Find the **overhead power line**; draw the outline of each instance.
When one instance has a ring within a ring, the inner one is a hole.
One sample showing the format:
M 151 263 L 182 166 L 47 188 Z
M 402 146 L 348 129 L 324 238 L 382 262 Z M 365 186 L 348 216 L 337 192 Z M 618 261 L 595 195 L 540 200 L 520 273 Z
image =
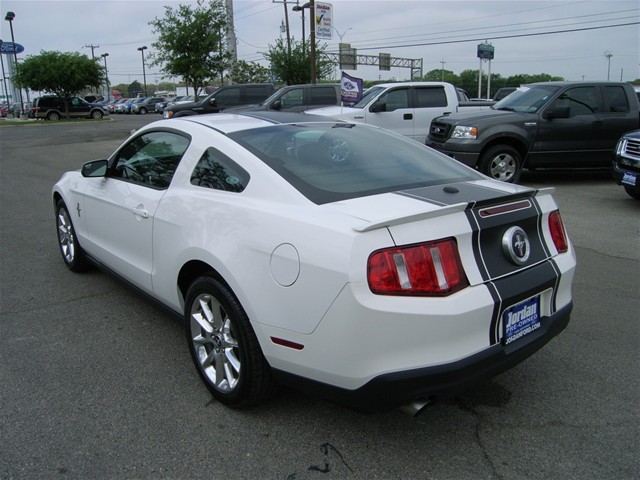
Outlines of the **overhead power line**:
M 358 50 L 376 50 L 398 48 L 402 48 L 439 45 L 462 43 L 490 40 L 495 40 L 538 36 L 565 33 L 595 30 L 609 28 L 613 28 L 640 24 L 640 22 L 629 22 L 629 23 L 601 26 L 578 28 L 525 34 L 505 35 L 492 35 L 488 34 L 477 37 L 458 40 L 452 40 L 432 42 L 426 42 L 395 45 L 389 45 L 370 47 L 358 47 Z

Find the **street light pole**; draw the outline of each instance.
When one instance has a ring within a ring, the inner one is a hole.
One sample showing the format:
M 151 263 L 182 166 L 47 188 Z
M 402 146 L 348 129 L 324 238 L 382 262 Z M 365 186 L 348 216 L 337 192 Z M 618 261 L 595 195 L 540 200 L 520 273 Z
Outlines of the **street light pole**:
M 304 53 L 305 51 L 305 41 L 306 37 L 305 32 L 305 13 L 304 13 L 306 8 L 310 8 L 310 3 L 308 2 L 302 5 L 297 5 L 292 8 L 293 11 L 300 11 L 302 15 L 302 47 Z
M 106 83 L 107 101 L 111 100 L 110 99 L 110 92 L 108 75 L 107 62 L 107 58 L 109 55 L 109 53 L 105 53 L 100 56 L 104 59 L 105 73 Z
M 310 39 L 310 52 L 311 74 L 311 84 L 316 84 L 316 53 L 315 30 L 315 0 L 310 0 Z
M 4 90 L 4 94 L 5 100 L 7 103 L 7 108 L 9 104 L 9 93 L 6 81 L 6 78 L 4 64 L 2 53 L 0 53 L 0 60 L 2 69 L 2 75 Z M 0 40 L 0 52 L 1 52 L 2 45 L 3 43 L 1 39 Z
M 17 50 L 15 44 L 14 32 L 13 30 L 12 23 L 15 16 L 14 12 L 8 11 L 5 17 L 5 20 L 9 21 L 10 25 L 10 29 L 13 46 L 14 59 L 15 63 L 15 70 L 18 66 L 17 57 Z M 21 114 L 24 114 L 24 104 L 22 94 L 22 88 L 18 88 L 19 93 L 21 108 Z M 15 84 L 14 87 L 15 90 Z
M 147 97 L 147 93 L 146 74 L 145 67 L 144 52 L 147 48 L 147 46 L 143 46 L 136 49 L 139 51 L 141 51 L 142 59 L 143 72 L 144 90 L 144 96 Z

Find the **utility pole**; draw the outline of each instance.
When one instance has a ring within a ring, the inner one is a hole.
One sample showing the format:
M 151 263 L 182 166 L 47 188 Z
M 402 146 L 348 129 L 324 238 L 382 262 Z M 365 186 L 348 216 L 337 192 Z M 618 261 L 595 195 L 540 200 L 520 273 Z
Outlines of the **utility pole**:
M 91 51 L 92 59 L 95 59 L 94 50 L 100 47 L 101 46 L 97 45 L 89 44 L 90 45 L 85 45 L 85 48 L 91 48 Z
M 441 65 L 441 81 L 444 82 L 444 65 L 447 63 L 443 60 L 440 61 Z
M 608 61 L 608 68 L 607 81 L 611 80 L 610 79 L 610 68 L 611 58 L 613 55 L 610 51 L 606 51 L 604 54 Z

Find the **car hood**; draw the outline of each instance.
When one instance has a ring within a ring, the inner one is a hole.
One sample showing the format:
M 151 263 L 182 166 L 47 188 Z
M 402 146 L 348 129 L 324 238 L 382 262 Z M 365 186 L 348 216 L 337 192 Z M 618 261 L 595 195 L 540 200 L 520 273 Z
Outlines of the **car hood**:
M 446 116 L 438 117 L 438 120 L 459 124 L 465 122 L 471 121 L 492 122 L 508 122 L 512 120 L 521 120 L 525 117 L 536 116 L 536 114 L 491 109 L 487 109 L 467 111 L 463 111 Z

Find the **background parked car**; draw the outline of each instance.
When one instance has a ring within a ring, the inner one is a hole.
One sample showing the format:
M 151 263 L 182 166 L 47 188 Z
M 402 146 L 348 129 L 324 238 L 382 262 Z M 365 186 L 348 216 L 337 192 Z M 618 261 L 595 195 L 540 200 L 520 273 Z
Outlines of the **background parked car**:
M 124 106 L 128 103 L 134 100 L 133 98 L 123 98 L 116 103 L 114 107 L 114 113 L 121 114 L 123 113 Z
M 44 96 L 35 99 L 31 111 L 30 116 L 37 119 L 58 120 L 65 117 L 68 109 L 69 118 L 87 118 L 100 119 L 109 114 L 107 110 L 102 105 L 89 103 L 78 97 L 68 97 L 65 107 L 65 98 L 57 96 Z
M 612 174 L 617 184 L 623 186 L 628 195 L 640 201 L 640 130 L 635 130 L 622 136 L 617 145 L 614 158 L 612 165 Z
M 151 111 L 155 111 L 155 107 L 158 102 L 166 101 L 166 97 L 149 97 L 137 102 L 132 104 L 131 113 L 141 114 L 143 115 Z
M 168 118 L 200 114 L 213 113 L 217 113 L 228 108 L 245 105 L 254 105 L 268 98 L 275 90 L 273 85 L 269 83 L 263 83 L 261 84 L 248 84 L 224 86 L 217 89 L 212 93 L 200 101 L 173 105 L 166 107 L 163 113 L 163 118 Z
M 340 88 L 339 84 L 310 84 L 306 85 L 295 85 L 284 87 L 280 89 L 260 104 L 225 109 L 225 112 L 277 110 L 295 112 L 300 112 L 311 109 L 337 105 L 340 105 L 341 97 Z

